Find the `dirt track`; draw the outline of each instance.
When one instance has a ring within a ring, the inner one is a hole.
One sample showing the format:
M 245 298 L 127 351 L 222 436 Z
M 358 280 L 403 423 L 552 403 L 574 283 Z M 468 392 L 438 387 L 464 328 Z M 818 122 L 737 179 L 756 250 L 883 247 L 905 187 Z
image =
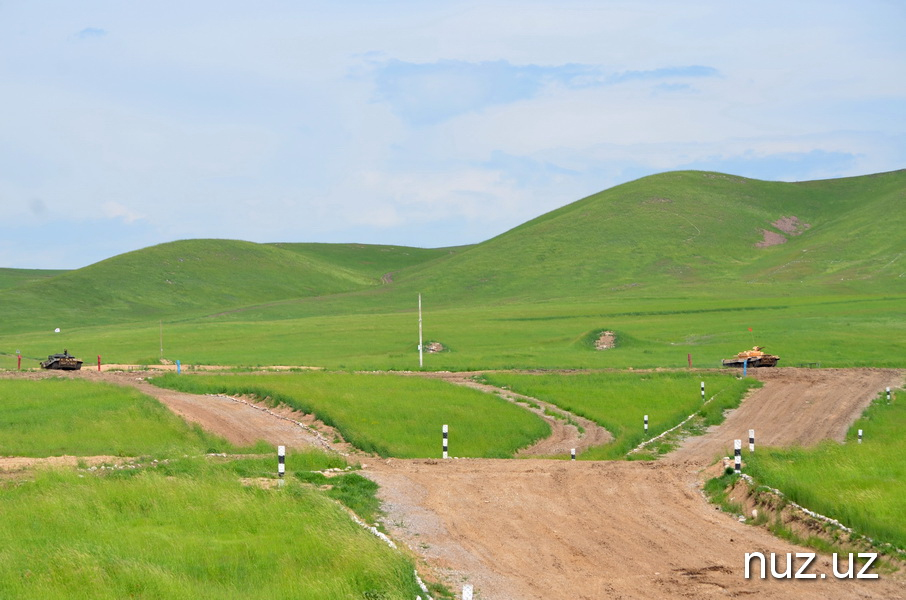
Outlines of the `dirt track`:
M 497 395 L 506 400 L 520 405 L 546 421 L 551 426 L 551 435 L 529 447 L 519 451 L 518 457 L 548 457 L 560 454 L 568 454 L 574 448 L 579 455 L 589 448 L 610 442 L 614 438 L 608 431 L 594 422 L 582 417 L 568 413 L 556 406 L 538 399 L 515 393 L 511 391 L 476 382 L 473 377 L 477 373 L 461 372 L 426 372 L 422 373 L 408 373 L 408 375 L 438 379 L 487 393 Z M 559 413 L 562 418 L 553 418 L 552 413 Z M 582 432 L 572 422 L 583 428 Z
M 903 582 L 886 579 L 866 583 L 830 580 L 800 581 L 744 580 L 743 557 L 746 552 L 806 552 L 774 537 L 762 529 L 744 525 L 709 505 L 695 488 L 684 466 L 649 463 L 521 460 L 451 460 L 445 461 L 388 461 L 367 469 L 379 484 L 388 514 L 385 521 L 394 537 L 405 541 L 458 588 L 465 582 L 472 583 L 485 599 L 503 600 L 637 598 L 721 598 L 748 595 L 769 599 L 904 598 Z M 830 562 L 822 561 L 816 572 L 830 573 Z
M 742 440 L 747 448 L 749 429 L 755 429 L 756 444 L 770 446 L 813 445 L 824 439 L 831 439 L 842 442 L 848 429 L 875 397 L 888 386 L 896 387 L 902 384 L 903 374 L 895 370 L 885 369 L 813 369 L 786 368 L 782 369 L 753 369 L 754 376 L 765 383 L 764 387 L 758 390 L 735 411 L 729 413 L 724 423 L 710 429 L 705 435 L 686 440 L 682 447 L 670 455 L 667 459 L 687 461 L 697 464 L 705 464 L 715 457 L 732 451 L 734 438 Z
M 723 424 L 700 439 L 689 440 L 672 457 L 655 463 L 524 460 L 369 460 L 365 473 L 380 483 L 388 531 L 423 557 L 421 568 L 442 575 L 457 592 L 464 581 L 474 584 L 477 598 L 499 600 L 635 598 L 719 598 L 749 595 L 759 598 L 839 598 L 906 599 L 905 576 L 881 574 L 881 580 L 846 580 L 826 579 L 787 581 L 744 579 L 743 562 L 745 552 L 809 552 L 775 538 L 760 528 L 743 525 L 709 505 L 698 490 L 699 469 L 754 427 L 760 443 L 811 444 L 824 437 L 838 438 L 863 407 L 886 385 L 901 386 L 904 372 L 868 369 L 815 371 L 791 369 L 758 371 L 766 386 L 749 397 Z M 224 399 L 191 396 L 153 388 L 132 374 L 82 374 L 86 376 L 133 385 L 157 397 L 187 418 L 243 444 L 259 439 L 302 445 L 309 443 L 301 434 L 288 443 L 287 423 L 254 408 Z M 822 557 L 813 571 L 830 574 L 829 557 Z
M 379 461 L 365 471 L 380 484 L 388 515 L 384 522 L 393 535 L 419 551 L 429 565 L 455 584 L 471 582 L 484 598 L 499 600 L 634 598 L 720 598 L 746 595 L 776 599 L 906 598 L 906 583 L 902 575 L 884 576 L 879 580 L 745 580 L 743 560 L 746 552 L 809 552 L 715 510 L 699 493 L 699 471 L 737 439 L 747 438 L 749 428 L 755 428 L 760 444 L 812 444 L 826 437 L 840 439 L 848 426 L 884 386 L 901 386 L 904 373 L 891 370 L 822 370 L 777 369 L 757 372 L 766 384 L 703 438 L 691 438 L 671 458 L 655 463 L 624 462 L 502 461 Z M 813 572 L 831 575 L 829 558 L 824 556 Z

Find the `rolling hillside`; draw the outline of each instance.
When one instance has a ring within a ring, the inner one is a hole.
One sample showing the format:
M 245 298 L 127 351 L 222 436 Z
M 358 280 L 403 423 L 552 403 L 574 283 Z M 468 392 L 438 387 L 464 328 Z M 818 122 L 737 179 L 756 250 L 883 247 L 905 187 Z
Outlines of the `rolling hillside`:
M 316 257 L 326 262 L 357 273 L 365 277 L 391 284 L 397 274 L 407 268 L 463 251 L 471 246 L 427 249 L 402 246 L 354 244 L 299 243 L 277 243 L 271 245 L 311 257 Z
M 73 327 L 169 317 L 187 317 L 289 299 L 329 295 L 383 285 L 380 274 L 433 257 L 439 252 L 397 247 L 349 246 L 261 244 L 229 240 L 189 240 L 163 244 L 120 255 L 75 271 L 50 272 L 50 276 L 28 271 L 8 270 L 6 289 L 0 289 L 0 302 L 8 307 L 4 330 L 25 331 L 48 326 Z
M 6 270 L 0 280 L 0 300 L 7 311 L 1 333 L 20 333 L 53 327 L 81 327 L 163 319 L 173 321 L 238 312 L 235 319 L 260 320 L 411 310 L 415 292 L 430 294 L 433 308 L 559 301 L 586 303 L 608 299 L 806 297 L 862 294 L 899 295 L 906 291 L 906 210 L 906 174 L 905 170 L 878 175 L 802 183 L 766 182 L 708 172 L 674 172 L 655 175 L 612 188 L 543 215 L 482 244 L 452 248 L 429 249 L 351 244 L 255 243 L 225 240 L 192 240 L 164 244 L 118 256 L 75 271 L 30 273 Z
M 17 287 L 56 276 L 65 273 L 65 270 L 18 269 L 6 268 L 0 268 L 0 290 Z
M 403 287 L 430 291 L 447 299 L 503 299 L 586 298 L 615 294 L 651 297 L 727 294 L 768 296 L 787 293 L 890 292 L 906 290 L 906 170 L 879 175 L 802 183 L 775 183 L 705 172 L 676 172 L 651 176 L 601 192 L 540 217 L 447 260 L 444 264 L 423 265 L 410 271 Z

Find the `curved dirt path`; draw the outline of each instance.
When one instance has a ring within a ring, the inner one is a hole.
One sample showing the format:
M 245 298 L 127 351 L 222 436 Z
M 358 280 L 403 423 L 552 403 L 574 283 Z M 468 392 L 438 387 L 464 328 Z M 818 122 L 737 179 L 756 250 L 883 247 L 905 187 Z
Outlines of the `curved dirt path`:
M 904 372 L 893 369 L 835 369 L 765 368 L 750 370 L 756 378 L 764 382 L 764 386 L 750 394 L 737 409 L 729 413 L 723 424 L 709 428 L 705 435 L 689 438 L 665 459 L 673 461 L 683 461 L 704 466 L 718 457 L 733 453 L 733 440 L 740 439 L 748 447 L 748 431 L 755 429 L 756 445 L 772 446 L 813 445 L 827 438 L 842 442 L 848 429 L 877 395 L 887 387 L 897 388 L 903 384 Z
M 516 404 L 545 420 L 551 426 L 551 435 L 516 453 L 520 457 L 549 457 L 557 455 L 568 455 L 574 448 L 578 456 L 589 448 L 610 442 L 614 438 L 607 430 L 593 421 L 573 414 L 545 401 L 513 392 L 509 390 L 475 381 L 474 377 L 482 372 L 408 372 L 407 375 L 438 379 L 454 384 L 459 385 L 497 396 Z M 552 415 L 557 414 L 560 418 Z
M 657 462 L 511 461 L 377 461 L 364 472 L 381 485 L 380 496 L 388 513 L 384 523 L 392 535 L 419 552 L 426 564 L 457 587 L 468 581 L 486 598 L 497 600 L 562 600 L 612 598 L 720 598 L 742 596 L 773 599 L 906 598 L 906 580 L 902 574 L 882 575 L 880 580 L 838 580 L 831 577 L 830 557 L 820 556 L 812 572 L 827 574 L 827 579 L 804 580 L 744 579 L 744 557 L 747 552 L 786 554 L 811 551 L 776 538 L 763 529 L 745 525 L 709 505 L 699 490 L 700 470 L 737 438 L 739 428 L 763 430 L 759 443 L 814 443 L 826 437 L 839 437 L 877 393 L 889 385 L 902 385 L 903 371 L 867 369 L 817 371 L 776 369 L 756 372 L 766 385 L 749 396 L 724 424 L 710 431 L 702 442 L 693 437 L 669 459 Z
M 273 445 L 284 445 L 289 448 L 298 449 L 316 446 L 346 455 L 356 452 L 349 444 L 332 442 L 338 436 L 332 428 L 317 421 L 310 415 L 294 411 L 286 407 L 272 408 L 240 398 L 217 395 L 196 395 L 158 387 L 146 381 L 144 377 L 155 374 L 141 371 L 97 371 L 90 368 L 77 371 L 43 371 L 9 372 L 2 376 L 32 379 L 59 377 L 79 378 L 131 387 L 158 400 L 188 422 L 197 424 L 207 431 L 220 436 L 237 446 L 251 446 L 262 440 Z
M 884 575 L 878 581 L 745 579 L 743 559 L 746 552 L 780 553 L 809 551 L 778 539 L 761 528 L 744 525 L 708 504 L 690 480 L 689 471 L 683 465 L 633 462 L 616 462 L 469 459 L 440 461 L 382 461 L 368 466 L 365 473 L 380 484 L 380 496 L 388 513 L 384 523 L 393 537 L 404 541 L 459 592 L 463 583 L 472 583 L 481 598 L 497 600 L 657 599 L 750 597 L 783 600 L 794 598 L 816 600 L 861 598 L 890 600 L 906 597 L 903 580 Z M 830 561 L 822 556 L 814 572 L 830 574 Z

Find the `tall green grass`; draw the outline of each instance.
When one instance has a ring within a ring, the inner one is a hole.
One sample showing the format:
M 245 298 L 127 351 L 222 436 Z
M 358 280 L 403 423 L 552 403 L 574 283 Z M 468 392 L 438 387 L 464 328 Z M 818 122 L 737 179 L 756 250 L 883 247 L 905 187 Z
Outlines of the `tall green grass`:
M 903 433 L 906 428 L 906 406 L 900 400 L 888 404 L 883 394 L 866 411 L 847 433 L 845 445 L 826 440 L 814 448 L 759 448 L 757 452 L 745 457 L 746 471 L 758 481 L 781 490 L 794 501 L 810 509 L 834 518 L 870 537 L 906 548 L 906 440 Z M 864 430 L 864 443 L 857 444 L 857 431 Z
M 212 452 L 236 452 L 236 448 L 221 438 L 206 433 L 196 426 L 191 426 L 168 410 L 156 400 L 131 389 L 112 385 L 71 379 L 56 378 L 35 381 L 0 379 L 0 455 L 38 457 L 62 455 L 88 456 L 97 455 L 137 456 L 150 455 L 161 457 Z M 269 446 L 259 446 L 252 450 L 261 451 Z
M 315 415 L 327 424 L 337 428 L 346 440 L 363 450 L 381 455 L 405 458 L 436 457 L 441 454 L 441 430 L 444 423 L 450 426 L 450 451 L 452 455 L 466 457 L 510 457 L 517 450 L 549 434 L 550 427 L 538 417 L 495 396 L 433 380 L 393 375 L 308 372 L 302 373 L 258 375 L 168 375 L 153 378 L 152 382 L 158 385 L 193 393 L 253 394 Z
M 268 490 L 242 486 L 228 466 L 197 465 L 187 473 L 147 471 L 102 477 L 74 472 L 38 472 L 34 481 L 0 487 L 0 539 L 0 597 L 26 600 L 151 598 L 170 599 L 259 599 L 286 598 L 318 600 L 368 598 L 411 600 L 418 592 L 410 562 L 353 523 L 341 509 L 323 495 L 290 480 L 284 488 Z
M 581 457 L 594 460 L 621 458 L 647 438 L 653 437 L 679 423 L 692 413 L 700 412 L 708 425 L 720 422 L 723 411 L 736 406 L 750 387 L 757 386 L 758 382 L 749 378 L 738 380 L 735 376 L 679 372 L 643 372 L 637 373 L 551 374 L 533 375 L 494 373 L 485 376 L 489 383 L 546 401 L 598 423 L 612 433 L 615 439 L 611 444 L 589 450 Z M 700 381 L 705 381 L 707 398 L 715 397 L 706 407 L 701 402 Z M 643 421 L 645 414 L 649 415 L 648 436 L 644 434 Z

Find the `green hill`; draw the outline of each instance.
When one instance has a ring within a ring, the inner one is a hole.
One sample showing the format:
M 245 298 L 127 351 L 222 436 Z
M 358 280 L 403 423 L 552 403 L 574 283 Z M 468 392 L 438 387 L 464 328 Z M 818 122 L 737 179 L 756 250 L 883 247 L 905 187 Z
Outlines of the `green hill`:
M 99 353 L 112 362 L 145 362 L 159 355 L 159 321 L 163 321 L 168 357 L 204 364 L 308 364 L 360 368 L 411 368 L 416 349 L 416 293 L 425 295 L 427 340 L 442 341 L 449 350 L 431 358 L 432 368 L 617 366 L 681 366 L 694 349 L 699 364 L 719 364 L 719 358 L 756 342 L 747 327 L 756 326 L 758 343 L 797 362 L 899 366 L 906 344 L 901 305 L 906 297 L 905 170 L 871 176 L 800 183 L 765 182 L 714 173 L 676 172 L 652 176 L 609 189 L 549 213 L 478 245 L 436 249 L 350 244 L 261 244 L 223 240 L 194 240 L 164 244 L 117 256 L 85 268 L 61 273 L 7 273 L 1 286 L 0 365 L 12 365 L 15 350 L 34 358 L 67 346 L 89 357 Z M 620 349 L 604 354 L 592 352 L 594 336 L 603 329 L 617 330 Z M 66 335 L 52 338 L 55 326 L 66 330 Z
M 770 295 L 809 290 L 817 292 L 902 291 L 906 288 L 904 276 L 906 175 L 905 170 L 879 175 L 802 183 L 766 182 L 707 172 L 675 172 L 652 176 L 609 189 L 539 217 L 445 261 L 413 268 L 405 279 L 404 288 L 429 290 L 447 300 L 535 300 L 549 298 L 593 298 L 616 293 L 652 297 L 712 294 Z
M 275 246 L 228 240 L 189 240 L 163 244 L 117 256 L 84 268 L 21 284 L 0 292 L 0 300 L 9 308 L 7 325 L 20 330 L 27 330 L 52 324 L 63 327 L 93 325 L 231 310 L 248 305 L 301 297 L 331 294 L 379 285 L 380 281 L 363 273 L 332 264 L 314 255 L 286 250 Z
M 391 283 L 400 271 L 435 259 L 444 257 L 471 247 L 467 246 L 448 248 L 427 249 L 402 246 L 357 244 L 299 243 L 275 243 L 274 246 L 311 257 L 315 257 L 352 272 L 358 273 L 364 277 L 379 280 L 384 283 Z
M 8 268 L 0 268 L 0 290 L 9 289 L 50 278 L 65 273 L 65 270 L 18 269 Z

